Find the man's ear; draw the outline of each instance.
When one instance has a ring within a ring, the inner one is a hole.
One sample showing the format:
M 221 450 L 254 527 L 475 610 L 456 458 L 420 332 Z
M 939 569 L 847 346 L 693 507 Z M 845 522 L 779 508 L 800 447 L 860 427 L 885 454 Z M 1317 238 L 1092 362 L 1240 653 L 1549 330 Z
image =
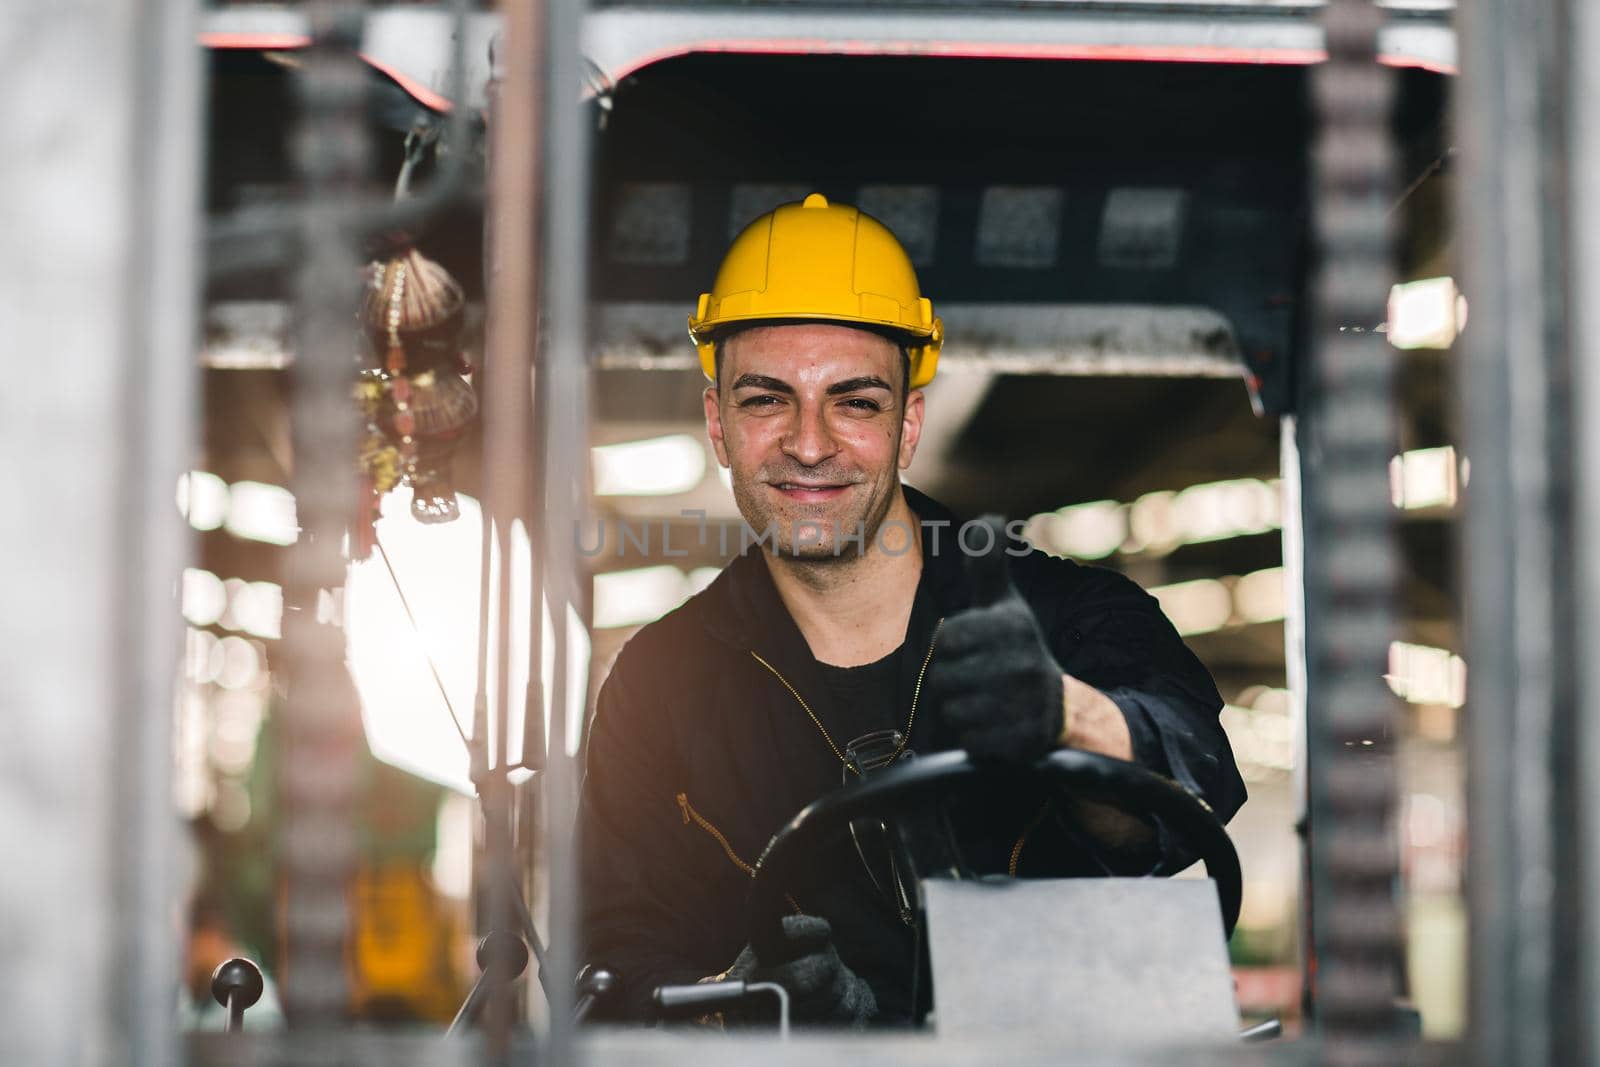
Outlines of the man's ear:
M 726 449 L 721 418 L 719 389 L 717 383 L 705 387 L 703 394 L 703 402 L 708 436 L 719 463 L 725 468 L 730 466 Z
M 898 461 L 899 469 L 908 469 L 914 457 L 920 438 L 925 409 L 923 390 L 917 389 L 908 393 L 904 406 Z

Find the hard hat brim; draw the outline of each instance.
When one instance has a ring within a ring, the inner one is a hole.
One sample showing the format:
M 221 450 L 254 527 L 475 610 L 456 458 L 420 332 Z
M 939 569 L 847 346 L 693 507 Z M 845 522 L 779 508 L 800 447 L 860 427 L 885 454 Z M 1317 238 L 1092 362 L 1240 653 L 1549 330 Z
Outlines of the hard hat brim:
M 708 381 L 716 381 L 715 346 L 737 332 L 756 327 L 826 323 L 864 330 L 905 345 L 911 362 L 911 377 L 909 388 L 916 389 L 926 385 L 933 379 L 943 338 L 942 322 L 937 316 L 927 328 L 913 328 L 900 323 L 819 314 L 815 315 L 788 315 L 780 317 L 756 315 L 698 325 L 692 315 L 689 320 L 689 336 L 696 346 L 703 372 Z

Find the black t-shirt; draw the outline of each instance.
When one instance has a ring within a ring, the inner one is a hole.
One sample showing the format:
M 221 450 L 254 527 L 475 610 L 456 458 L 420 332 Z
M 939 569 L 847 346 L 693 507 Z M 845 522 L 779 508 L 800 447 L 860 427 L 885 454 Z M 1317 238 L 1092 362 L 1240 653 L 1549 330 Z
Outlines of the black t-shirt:
M 865 858 L 848 838 L 832 842 L 818 868 L 833 872 L 836 890 L 854 896 L 854 903 L 843 908 L 838 900 L 818 899 L 835 923 L 841 954 L 876 991 L 882 1023 L 903 1024 L 912 1018 L 916 985 L 911 980 L 911 972 L 917 965 L 913 947 L 916 934 L 902 922 L 886 888 L 890 883 L 887 848 L 881 838 L 875 841 L 870 834 L 861 842 L 877 870 L 876 885 L 866 875 Z M 832 700 L 818 715 L 841 752 L 848 753 L 853 742 L 871 733 L 893 730 L 904 736 L 911 710 L 904 703 L 901 672 L 907 646 L 903 645 L 874 663 L 849 668 L 817 663 Z M 875 749 L 880 758 L 893 750 L 880 739 Z M 921 1010 L 928 1008 L 927 986 L 921 985 Z M 846 780 L 842 766 L 838 772 L 841 782 Z
M 906 648 L 905 643 L 876 662 L 852 667 L 840 667 L 819 662 L 818 666 L 833 698 L 831 707 L 823 710 L 819 717 L 841 752 L 846 752 L 853 741 L 873 732 L 892 729 L 904 733 L 910 709 L 898 706 L 900 666 Z

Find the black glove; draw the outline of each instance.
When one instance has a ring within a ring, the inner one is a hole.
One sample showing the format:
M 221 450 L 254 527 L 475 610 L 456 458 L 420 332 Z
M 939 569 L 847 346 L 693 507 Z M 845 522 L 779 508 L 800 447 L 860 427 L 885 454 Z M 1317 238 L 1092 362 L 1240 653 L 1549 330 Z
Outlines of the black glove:
M 993 533 L 987 553 L 965 558 L 972 606 L 945 619 L 926 681 L 930 696 L 941 710 L 946 740 L 966 749 L 974 758 L 1029 763 L 1043 757 L 1059 745 L 1065 724 L 1063 672 L 1048 648 L 1031 609 L 1010 582 L 1005 551 L 1007 544 L 1003 521 L 994 515 L 980 519 Z
M 816 1022 L 863 1027 L 877 1012 L 876 997 L 868 984 L 842 963 L 831 940 L 831 925 L 822 917 L 790 914 L 782 919 L 786 959 L 769 963 L 758 959 L 752 947 L 747 945 L 723 977 L 751 982 L 775 982 L 790 994 L 791 1019 L 796 1022 Z

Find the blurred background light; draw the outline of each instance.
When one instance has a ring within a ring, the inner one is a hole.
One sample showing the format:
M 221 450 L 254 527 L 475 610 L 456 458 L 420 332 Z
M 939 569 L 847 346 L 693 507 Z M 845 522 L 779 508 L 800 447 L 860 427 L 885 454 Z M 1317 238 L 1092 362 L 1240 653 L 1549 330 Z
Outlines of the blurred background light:
M 1054 555 L 1082 559 L 1101 559 L 1117 550 L 1127 538 L 1127 523 L 1124 506 L 1115 501 L 1103 500 L 1065 507 L 1053 512 L 1032 516 L 1025 532 L 1026 539 Z
M 1163 611 L 1180 634 L 1187 635 L 1214 631 L 1226 625 L 1234 608 L 1229 588 L 1217 579 L 1201 579 L 1150 588 L 1148 592 L 1158 600 Z
M 1265 532 L 1278 528 L 1281 523 L 1277 486 L 1255 479 L 1240 479 L 1192 486 L 1178 493 L 1172 503 L 1177 537 L 1180 543 L 1200 543 Z
M 298 539 L 298 528 L 294 497 L 288 490 L 280 486 L 251 481 L 234 482 L 229 491 L 230 501 L 224 526 L 228 532 L 240 538 L 278 545 L 291 545 Z
M 1406 451 L 1390 460 L 1390 481 L 1391 499 L 1394 506 L 1408 510 L 1453 506 L 1458 499 L 1461 466 L 1454 448 L 1449 446 Z
M 1467 317 L 1467 303 L 1451 277 L 1438 277 L 1399 284 L 1392 287 L 1388 305 L 1387 337 L 1390 344 L 1399 349 L 1444 349 L 1450 347 L 1465 326 Z
M 1191 486 L 1179 491 L 1162 490 L 1144 494 L 1129 504 L 1104 499 L 1033 515 L 1024 527 L 1024 538 L 1043 551 L 1072 558 L 1099 559 L 1120 551 L 1122 555 L 1164 556 L 1182 545 L 1204 543 L 1270 532 L 1282 527 L 1281 481 L 1277 480 L 1236 479 Z
M 475 827 L 477 815 L 475 802 L 471 798 L 454 793 L 444 795 L 439 807 L 436 822 L 436 846 L 431 868 L 431 878 L 435 887 L 442 895 L 464 902 L 470 898 Z
M 1389 651 L 1389 671 L 1385 678 L 1394 693 L 1411 703 L 1459 708 L 1465 704 L 1466 684 L 1466 666 L 1462 658 L 1445 649 L 1396 641 L 1391 643 Z
M 1220 716 L 1242 774 L 1250 782 L 1292 770 L 1294 757 L 1293 724 L 1288 712 L 1287 691 L 1253 687 L 1258 695 L 1251 699 L 1252 691 L 1245 691 L 1235 702 L 1224 706 Z
M 665 436 L 630 442 L 595 447 L 591 450 L 595 494 L 601 496 L 637 495 L 648 496 L 677 494 L 695 488 L 703 479 L 707 465 L 705 447 L 699 439 L 689 434 L 673 434 Z
M 177 485 L 177 505 L 180 512 L 194 529 L 205 531 L 213 530 L 221 526 L 226 517 L 229 506 L 229 489 L 226 483 L 217 475 L 204 471 L 190 471 L 179 477 Z
M 219 637 L 205 630 L 190 628 L 186 632 L 185 653 L 185 676 L 188 681 L 203 686 L 214 682 L 222 668 L 222 651 Z
M 687 576 L 690 595 L 702 591 L 710 585 L 721 572 L 721 568 L 713 566 L 703 566 L 691 570 Z
M 230 635 L 221 639 L 222 664 L 215 676 L 216 684 L 227 690 L 239 690 L 254 687 L 262 676 L 263 660 L 256 646 L 250 641 L 242 637 Z
M 1233 587 L 1234 611 L 1239 620 L 1246 623 L 1257 623 L 1279 621 L 1285 617 L 1287 606 L 1284 568 L 1274 567 L 1250 573 L 1240 577 Z
M 596 629 L 641 625 L 654 620 L 684 601 L 691 593 L 688 577 L 678 568 L 668 564 L 642 568 L 596 574 L 593 579 L 593 620 Z
M 192 625 L 202 627 L 217 623 L 226 611 L 228 599 L 225 583 L 210 571 L 194 568 L 185 568 L 181 581 L 180 604 L 183 617 Z
M 384 498 L 377 532 L 418 622 L 414 629 L 382 559 L 378 556 L 350 565 L 345 602 L 349 665 L 360 698 L 366 739 L 376 759 L 471 795 L 470 757 L 454 726 L 428 666 L 430 654 L 463 730 L 470 734 L 476 684 L 482 512 L 476 499 L 458 493 L 461 517 L 449 524 L 421 525 L 409 515 L 410 491 L 400 486 Z M 522 589 L 513 614 L 528 610 L 531 593 Z M 527 645 L 520 648 L 520 675 L 527 677 Z

